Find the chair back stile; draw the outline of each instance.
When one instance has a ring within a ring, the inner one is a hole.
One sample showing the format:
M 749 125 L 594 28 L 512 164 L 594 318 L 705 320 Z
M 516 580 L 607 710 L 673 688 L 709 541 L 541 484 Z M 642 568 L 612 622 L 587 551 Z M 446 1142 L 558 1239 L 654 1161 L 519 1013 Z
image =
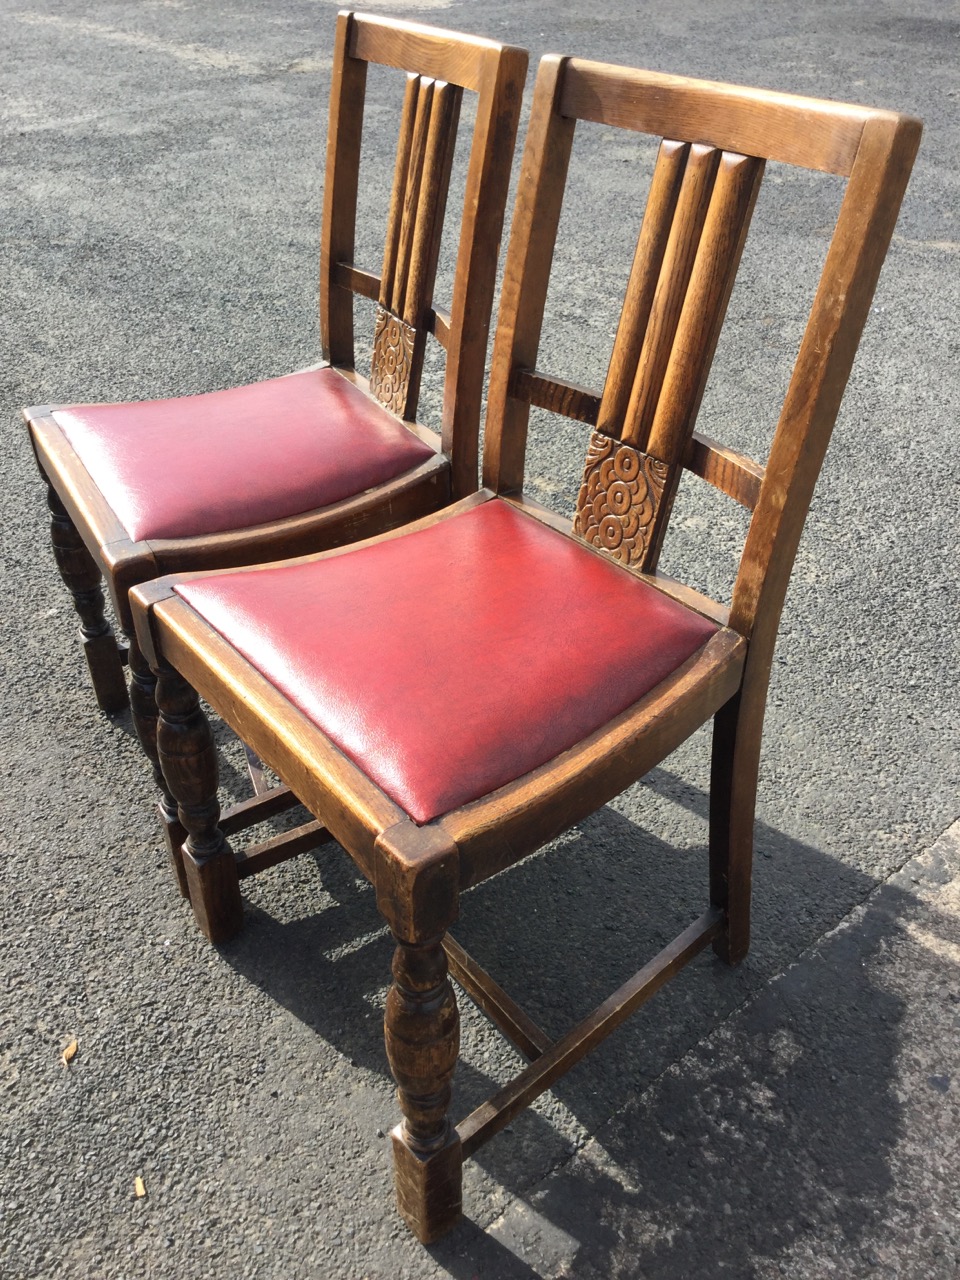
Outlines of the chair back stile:
M 479 419 L 489 318 L 510 168 L 509 155 L 526 66 L 526 53 L 477 38 L 458 38 L 458 46 L 447 45 L 431 30 L 404 23 L 400 36 L 395 25 L 368 15 L 341 15 L 334 62 L 337 69 L 331 91 L 320 276 L 320 326 L 323 357 L 335 366 L 352 369 L 355 356 L 353 294 L 361 294 L 377 302 L 369 391 L 386 407 L 407 421 L 415 421 L 428 333 L 432 332 L 446 351 L 440 446 L 450 459 L 453 497 L 470 494 L 477 486 Z M 387 216 L 383 265 L 379 275 L 358 268 L 354 262 L 356 211 L 367 66 L 371 61 L 408 72 Z M 450 314 L 434 309 L 433 296 L 463 90 L 478 94 Z
M 760 625 L 775 632 L 805 517 L 831 435 L 919 143 L 920 123 L 908 117 L 877 113 L 864 124 L 835 229 L 773 439 L 733 591 L 730 624 L 757 643 Z

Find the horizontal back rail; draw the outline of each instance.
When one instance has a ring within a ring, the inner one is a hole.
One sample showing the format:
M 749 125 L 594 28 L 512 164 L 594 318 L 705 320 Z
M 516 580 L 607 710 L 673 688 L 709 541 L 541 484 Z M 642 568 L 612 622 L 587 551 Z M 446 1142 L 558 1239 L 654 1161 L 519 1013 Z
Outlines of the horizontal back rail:
M 543 374 L 537 370 L 517 370 L 511 385 L 510 394 L 515 399 L 590 425 L 596 425 L 599 413 L 601 400 L 600 396 L 588 388 L 573 382 Z
M 685 468 L 751 511 L 756 505 L 766 468 L 750 457 L 702 433 L 694 431 L 683 464 Z M 555 413 L 590 426 L 597 426 L 601 401 L 600 395 L 591 389 L 563 379 L 544 374 L 537 370 L 529 371 L 516 371 L 510 387 L 511 398 Z
M 445 35 L 419 24 L 382 19 L 374 15 L 358 13 L 353 16 L 347 49 L 350 57 L 456 84 L 477 92 L 482 85 L 484 74 L 483 55 L 497 56 L 501 47 L 494 42 L 480 37 L 457 34 L 455 48 Z
M 756 507 L 766 469 L 749 457 L 699 432 L 693 432 L 684 463 L 685 467 L 751 511 Z
M 625 72 L 623 68 L 573 59 L 568 60 L 559 109 L 562 115 L 663 137 L 670 136 L 719 148 L 849 177 L 865 121 L 882 113 L 895 120 L 894 114 L 848 105 L 644 71 Z
M 375 302 L 379 299 L 381 288 L 381 277 L 374 273 L 343 262 L 334 263 L 331 274 L 333 281 L 336 286 Z M 430 307 L 425 314 L 425 323 L 428 330 L 435 336 L 445 349 L 449 340 L 450 317 L 448 312 L 436 307 Z
M 333 283 L 339 288 L 345 289 L 373 301 L 378 301 L 381 287 L 381 277 L 377 274 L 345 262 L 338 261 L 332 264 L 331 275 Z

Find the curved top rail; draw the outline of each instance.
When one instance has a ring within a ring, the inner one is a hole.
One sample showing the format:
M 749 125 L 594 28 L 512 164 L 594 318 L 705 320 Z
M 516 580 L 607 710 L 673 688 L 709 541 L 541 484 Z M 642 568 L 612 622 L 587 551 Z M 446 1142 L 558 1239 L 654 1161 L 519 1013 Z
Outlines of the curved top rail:
M 905 118 L 893 112 L 842 103 L 622 67 L 572 58 L 567 60 L 559 107 L 560 115 L 711 146 L 845 176 L 851 172 L 866 120 L 886 117 L 892 123 Z

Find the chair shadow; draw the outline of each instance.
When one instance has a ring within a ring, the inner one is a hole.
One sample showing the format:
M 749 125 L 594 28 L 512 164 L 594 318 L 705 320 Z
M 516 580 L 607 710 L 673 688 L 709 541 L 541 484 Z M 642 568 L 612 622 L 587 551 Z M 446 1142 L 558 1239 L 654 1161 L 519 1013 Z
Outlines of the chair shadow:
M 576 1276 L 636 1275 L 655 1280 L 718 1275 L 757 1276 L 759 1259 L 777 1260 L 798 1240 L 848 1256 L 862 1252 L 864 1273 L 876 1264 L 869 1249 L 897 1191 L 890 1160 L 901 1130 L 903 1106 L 894 1089 L 905 1003 L 872 981 L 863 957 L 885 950 L 908 923 L 913 899 L 889 885 L 880 891 L 855 929 L 834 933 L 802 964 L 789 969 L 740 1014 L 734 1026 L 692 1046 L 643 1097 L 628 1099 L 624 1112 L 601 1128 L 599 1159 L 576 1159 L 545 1182 L 535 1198 L 536 1213 L 577 1241 Z M 934 930 L 948 937 L 950 925 L 943 917 Z
M 704 954 L 551 1091 L 567 1117 L 561 1124 L 532 1109 L 474 1157 L 493 1181 L 527 1202 L 537 1184 L 535 1213 L 580 1243 L 576 1274 L 607 1275 L 633 1233 L 638 1269 L 618 1274 L 667 1277 L 714 1274 L 721 1265 L 737 1276 L 750 1276 L 755 1256 L 774 1257 L 813 1223 L 828 1221 L 850 1246 L 868 1240 L 891 1185 L 888 1157 L 899 1133 L 901 1106 L 893 1091 L 902 1002 L 873 986 L 859 958 L 861 947 L 881 947 L 902 927 L 912 899 L 887 885 L 854 938 L 845 930 L 821 942 L 815 960 L 769 980 L 874 888 L 867 876 L 762 823 L 758 825 L 754 952 L 737 971 Z M 695 843 L 679 851 L 609 806 L 548 848 L 465 895 L 456 935 L 552 1034 L 562 1034 L 698 914 L 706 896 L 706 848 Z M 370 1006 L 382 1004 L 392 947 L 369 888 L 337 847 L 317 853 L 318 913 L 284 922 L 253 905 L 244 934 L 222 952 L 232 966 L 359 1066 L 389 1079 L 380 1036 L 371 1034 Z M 545 1275 L 469 1219 L 430 1252 L 454 1277 Z M 465 1034 L 452 1111 L 460 1119 L 499 1085 L 471 1061 L 471 1028 L 478 1018 L 461 998 Z M 703 821 L 707 797 L 662 768 L 644 780 L 650 796 L 674 802 Z M 704 1038 L 753 996 L 737 1027 L 736 1052 L 718 1069 Z M 616 1176 L 573 1154 L 578 1144 L 597 1131 Z M 503 1060 L 521 1062 L 505 1044 Z M 542 963 L 557 953 L 564 963 Z

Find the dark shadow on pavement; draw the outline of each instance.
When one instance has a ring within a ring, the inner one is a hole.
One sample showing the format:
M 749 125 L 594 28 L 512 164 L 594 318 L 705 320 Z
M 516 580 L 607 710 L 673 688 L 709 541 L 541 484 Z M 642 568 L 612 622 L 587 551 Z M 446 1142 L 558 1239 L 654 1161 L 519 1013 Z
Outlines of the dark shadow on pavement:
M 522 1199 L 553 1170 L 563 1168 L 536 1197 L 535 1213 L 579 1242 L 575 1275 L 667 1277 L 753 1274 L 756 1256 L 775 1258 L 796 1236 L 829 1229 L 851 1249 L 865 1249 L 891 1186 L 888 1157 L 899 1133 L 901 1106 L 892 1088 L 903 1003 L 873 986 L 862 956 L 886 945 L 911 907 L 909 896 L 887 886 L 860 929 L 829 935 L 815 954 L 767 986 L 772 976 L 829 927 L 824 911 L 841 916 L 873 888 L 869 880 L 825 854 L 760 824 L 757 831 L 756 945 L 751 962 L 735 971 L 704 954 L 552 1091 L 575 1123 L 598 1138 L 617 1175 L 573 1153 L 577 1139 L 531 1110 L 475 1157 L 494 1180 Z M 457 935 L 552 1033 L 561 1034 L 702 910 L 706 891 L 706 848 L 676 850 L 608 807 L 548 849 L 466 895 Z M 369 1009 L 386 987 L 391 948 L 370 890 L 335 846 L 318 854 L 318 914 L 284 924 L 253 907 L 244 934 L 223 953 L 230 964 L 360 1066 L 388 1076 L 381 1041 L 372 1032 Z M 469 1220 L 430 1251 L 455 1277 L 541 1275 Z M 499 1084 L 470 1062 L 468 1052 L 459 1066 L 453 1112 L 459 1119 Z M 702 815 L 706 797 L 658 769 L 645 784 Z M 720 1024 L 753 997 L 729 1028 Z

